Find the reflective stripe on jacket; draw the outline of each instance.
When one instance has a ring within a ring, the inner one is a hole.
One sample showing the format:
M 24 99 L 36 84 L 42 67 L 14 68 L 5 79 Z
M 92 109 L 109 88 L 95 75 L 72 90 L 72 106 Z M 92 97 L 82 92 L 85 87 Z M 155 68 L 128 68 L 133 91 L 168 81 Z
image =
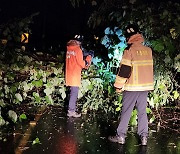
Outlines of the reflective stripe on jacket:
M 130 44 L 132 44 L 129 49 L 125 50 L 121 61 L 120 64 L 120 66 L 118 74 L 116 75 L 116 79 L 114 85 L 117 88 L 122 88 L 127 91 L 141 91 L 152 90 L 154 89 L 153 82 L 153 63 L 152 52 L 151 48 L 144 46 L 142 43 L 144 40 L 141 34 L 136 34 L 132 36 L 131 36 L 128 42 Z M 129 76 L 126 71 L 127 70 L 131 70 L 131 72 L 129 72 Z

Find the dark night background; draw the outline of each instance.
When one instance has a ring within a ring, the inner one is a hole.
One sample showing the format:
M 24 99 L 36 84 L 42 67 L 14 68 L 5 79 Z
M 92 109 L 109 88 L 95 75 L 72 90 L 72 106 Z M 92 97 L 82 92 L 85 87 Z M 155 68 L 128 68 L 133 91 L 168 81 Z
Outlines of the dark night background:
M 73 8 L 69 0 L 1 0 L 0 5 L 0 24 L 4 23 L 11 19 L 16 18 L 23 18 L 29 16 L 34 13 L 39 12 L 39 15 L 33 18 L 33 23 L 34 22 L 31 26 L 32 31 L 32 35 L 30 36 L 29 41 L 33 46 L 37 48 L 41 48 L 43 42 L 47 48 L 52 45 L 59 46 L 63 47 L 67 40 L 71 38 L 74 35 L 79 33 L 85 35 L 88 31 L 87 21 L 92 11 L 92 6 L 89 4 L 83 5 L 82 3 L 80 7 Z
M 69 0 L 0 0 L 0 24 L 5 23 L 9 20 L 15 18 L 24 18 L 29 16 L 34 13 L 39 12 L 39 15 L 33 18 L 33 24 L 31 24 L 32 33 L 29 37 L 29 46 L 34 47 L 41 50 L 43 46 L 47 49 L 53 46 L 59 47 L 60 44 L 60 48 L 64 51 L 66 42 L 76 34 L 82 34 L 86 36 L 89 40 L 93 38 L 93 33 L 96 33 L 88 27 L 87 22 L 90 16 L 94 9 L 90 2 L 85 4 L 85 5 L 81 2 L 79 7 L 74 8 L 71 4 Z M 153 1 L 154 3 L 158 5 L 159 1 L 155 0 L 147 0 L 147 2 Z M 171 0 L 174 2 L 178 2 L 180 0 Z M 159 0 L 162 1 L 168 1 L 166 0 Z

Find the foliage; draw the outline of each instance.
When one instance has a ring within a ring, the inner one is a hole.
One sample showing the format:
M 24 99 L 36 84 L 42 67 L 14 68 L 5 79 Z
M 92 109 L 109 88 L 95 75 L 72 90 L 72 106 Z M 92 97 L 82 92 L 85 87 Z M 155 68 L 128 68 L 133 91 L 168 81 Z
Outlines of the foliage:
M 102 39 L 101 43 L 108 49 L 108 56 L 111 61 L 112 61 L 112 65 L 111 68 L 115 67 L 116 68 L 120 67 L 119 66 L 120 61 L 124 50 L 126 46 L 126 42 L 125 38 L 122 33 L 122 30 L 117 27 L 112 28 L 108 27 L 104 30 L 105 35 Z
M 21 43 L 21 36 L 23 33 L 27 33 L 31 34 L 31 31 L 30 26 L 33 22 L 33 18 L 39 14 L 40 13 L 34 13 L 28 17 L 21 19 L 12 19 L 6 23 L 0 25 L 0 40 L 1 38 L 0 45 L 0 54 L 1 52 L 0 58 L 9 63 L 10 61 L 13 62 L 14 58 L 17 54 L 17 53 L 21 51 L 21 47 L 23 46 L 23 43 Z M 6 59 L 3 59 L 3 57 L 6 57 Z
M 109 63 L 104 63 L 101 58 L 95 57 L 93 59 L 93 63 L 88 70 L 83 70 L 82 74 L 82 78 L 81 85 L 79 93 L 79 105 L 84 113 L 88 112 L 89 111 L 98 111 L 100 110 L 105 112 L 106 113 L 111 112 L 115 112 L 117 106 L 117 109 L 119 104 L 116 100 L 120 97 L 116 94 L 114 89 L 112 85 L 114 82 L 115 77 L 113 73 L 109 70 Z
M 151 109 L 154 108 L 158 109 L 163 106 L 174 106 L 179 104 L 179 69 L 180 68 L 179 61 L 179 51 L 180 47 L 178 42 L 180 34 L 180 4 L 177 2 L 162 2 L 164 1 L 153 2 L 151 1 L 144 3 L 144 0 L 134 0 L 126 1 L 114 0 L 112 1 L 104 1 L 99 7 L 97 11 L 94 11 L 90 17 L 88 22 L 89 26 L 93 28 L 102 27 L 112 27 L 117 26 L 123 29 L 127 24 L 132 23 L 136 23 L 144 35 L 146 40 L 145 44 L 149 46 L 153 49 L 154 53 L 154 70 L 155 88 L 154 92 L 151 92 L 148 99 L 149 105 L 148 110 L 152 113 Z M 105 44 L 105 47 L 109 49 L 109 53 L 113 52 Z M 114 38 L 117 36 L 111 36 Z M 151 122 L 154 118 L 153 116 Z
M 94 78 L 90 79 L 90 85 L 87 87 L 83 86 L 86 84 L 82 84 L 82 86 L 80 90 L 81 92 L 85 90 L 88 91 L 81 96 L 83 96 L 79 101 L 83 103 L 79 103 L 81 107 L 82 104 L 82 112 L 87 113 L 89 111 L 104 111 L 106 113 L 115 111 L 113 107 L 114 99 L 117 99 L 117 96 L 113 95 L 109 95 L 111 94 L 103 88 L 103 80 L 100 78 Z M 82 82 L 83 83 L 85 80 L 82 81 Z
M 123 1 L 117 0 L 108 0 L 98 3 L 98 7 L 92 14 L 89 19 L 88 24 L 91 27 L 95 29 L 99 27 L 107 27 L 105 30 L 105 35 L 102 39 L 102 42 L 108 50 L 109 55 L 113 55 L 112 57 L 114 58 L 112 46 L 114 46 L 123 41 L 119 41 L 116 36 L 112 27 L 118 27 L 123 29 L 127 24 L 132 23 L 136 23 L 144 35 L 146 40 L 145 44 L 149 46 L 153 49 L 154 53 L 154 57 L 155 91 L 150 94 L 149 98 L 149 102 L 151 107 L 156 107 L 167 105 L 172 105 L 172 103 L 179 99 L 179 67 L 180 69 L 179 60 L 179 53 L 180 45 L 179 47 L 180 25 L 180 5 L 177 1 L 172 2 L 172 1 L 165 2 L 161 0 L 157 2 L 152 1 L 136 0 Z M 107 36 L 106 31 L 109 31 Z
M 89 69 L 82 72 L 82 81 L 79 93 L 79 98 L 78 103 L 83 112 L 104 110 L 106 113 L 111 112 L 115 113 L 120 111 L 122 106 L 121 101 L 123 96 L 117 94 L 113 87 L 115 76 L 120 58 L 125 47 L 125 41 L 121 29 L 130 22 L 128 21 L 137 23 L 141 29 L 144 29 L 143 33 L 146 39 L 146 44 L 151 46 L 154 52 L 155 87 L 155 91 L 150 94 L 148 99 L 149 105 L 147 109 L 147 114 L 153 114 L 152 109 L 157 109 L 163 106 L 170 106 L 174 102 L 179 99 L 179 85 L 178 81 L 179 65 L 179 22 L 180 18 L 178 13 L 180 8 L 178 3 L 161 3 L 157 6 L 151 3 L 139 5 L 139 1 L 129 1 L 107 0 L 100 6 L 98 11 L 94 12 L 90 18 L 88 23 L 94 28 L 101 25 L 101 23 L 106 24 L 106 26 L 102 40 L 102 44 L 109 50 L 109 60 L 106 61 L 98 57 L 94 57 L 93 64 Z M 0 61 L 0 110 L 0 126 L 8 124 L 5 118 L 8 114 L 14 123 L 19 119 L 20 121 L 26 118 L 26 116 L 22 114 L 18 115 L 15 111 L 11 110 L 5 111 L 8 113 L 3 113 L 1 110 L 8 106 L 13 106 L 17 104 L 29 104 L 37 106 L 44 105 L 63 105 L 66 97 L 66 90 L 64 78 L 64 63 L 60 63 L 59 59 L 55 62 L 38 60 L 43 56 L 41 55 L 35 59 L 30 56 L 23 55 L 17 46 L 20 39 L 20 35 L 28 26 L 33 21 L 28 19 L 20 22 L 22 26 L 13 27 L 12 24 L 8 24 L 1 26 L 1 33 L 5 31 L 4 36 L 9 42 L 14 41 L 15 43 L 12 47 L 7 44 L 1 46 L 0 50 L 1 52 Z M 131 124 L 136 124 L 137 112 L 135 111 L 132 113 Z M 154 121 L 154 116 L 151 116 L 150 122 Z M 17 19 L 14 23 L 20 23 Z M 59 56 L 63 58 L 64 54 Z M 72 2 L 76 3 L 78 0 Z
M 52 62 L 47 65 L 46 63 L 35 61 L 31 58 L 27 56 L 18 56 L 18 60 L 17 63 L 16 63 L 9 65 L 1 63 L 0 80 L 1 78 L 0 85 L 1 83 L 0 94 L 0 99 L 1 101 L 0 106 L 1 108 L 5 108 L 7 106 L 11 106 L 15 105 L 28 103 L 30 104 L 39 106 L 44 104 L 48 105 L 52 105 L 56 103 L 60 103 L 64 100 L 66 96 L 65 92 L 64 77 L 63 68 L 63 64 L 56 64 Z M 19 115 L 15 115 L 14 111 L 13 113 L 9 111 L 9 115 L 11 119 L 15 122 L 17 121 L 17 116 Z M 24 118 L 26 118 L 22 115 L 20 115 L 19 119 L 20 121 Z

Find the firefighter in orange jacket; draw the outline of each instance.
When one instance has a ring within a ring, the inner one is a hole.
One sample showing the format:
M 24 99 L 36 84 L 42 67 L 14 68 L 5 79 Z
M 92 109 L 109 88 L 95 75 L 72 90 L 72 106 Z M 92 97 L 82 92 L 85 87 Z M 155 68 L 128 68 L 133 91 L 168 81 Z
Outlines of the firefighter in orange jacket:
M 80 35 L 76 35 L 74 38 L 67 43 L 66 62 L 66 67 L 65 76 L 66 86 L 69 86 L 70 88 L 70 96 L 68 108 L 68 114 L 66 114 L 70 117 L 80 117 L 81 115 L 76 112 L 76 103 L 78 96 L 79 87 L 81 83 L 81 72 L 83 68 L 87 69 L 90 66 L 92 57 L 94 55 L 89 55 L 84 58 L 86 59 L 83 59 L 83 53 L 81 45 L 83 38 L 84 37 Z
M 118 92 L 123 92 L 122 109 L 120 121 L 119 125 L 117 129 L 117 136 L 109 136 L 109 140 L 113 142 L 117 142 L 121 144 L 125 144 L 125 139 L 129 121 L 131 116 L 131 113 L 135 106 L 138 112 L 138 134 L 141 139 L 141 145 L 147 145 L 148 129 L 148 120 L 146 111 L 147 101 L 148 92 L 154 89 L 153 86 L 153 63 L 152 52 L 151 48 L 143 45 L 144 39 L 140 33 L 137 26 L 132 24 L 127 26 L 125 35 L 127 39 L 128 45 L 127 49 L 125 49 L 120 65 L 118 74 L 116 75 L 116 79 L 114 85 Z

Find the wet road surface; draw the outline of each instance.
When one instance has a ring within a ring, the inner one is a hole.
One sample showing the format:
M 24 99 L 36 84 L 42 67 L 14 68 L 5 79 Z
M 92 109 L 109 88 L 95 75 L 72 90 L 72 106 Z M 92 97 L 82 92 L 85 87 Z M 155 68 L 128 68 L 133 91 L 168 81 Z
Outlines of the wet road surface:
M 62 108 L 58 107 L 49 107 L 42 115 L 38 115 L 37 121 L 22 127 L 16 128 L 15 133 L 9 136 L 6 141 L 0 144 L 0 154 L 65 154 L 180 154 L 180 136 L 173 132 L 167 130 L 163 130 L 157 131 L 153 129 L 150 129 L 149 134 L 148 146 L 141 146 L 139 143 L 138 137 L 134 129 L 129 130 L 127 136 L 125 145 L 121 145 L 117 143 L 112 143 L 107 140 L 108 135 L 114 135 L 118 122 L 107 118 L 102 115 L 98 115 L 88 114 L 84 115 L 80 118 L 68 118 Z M 35 144 L 33 144 L 36 138 L 39 141 Z

